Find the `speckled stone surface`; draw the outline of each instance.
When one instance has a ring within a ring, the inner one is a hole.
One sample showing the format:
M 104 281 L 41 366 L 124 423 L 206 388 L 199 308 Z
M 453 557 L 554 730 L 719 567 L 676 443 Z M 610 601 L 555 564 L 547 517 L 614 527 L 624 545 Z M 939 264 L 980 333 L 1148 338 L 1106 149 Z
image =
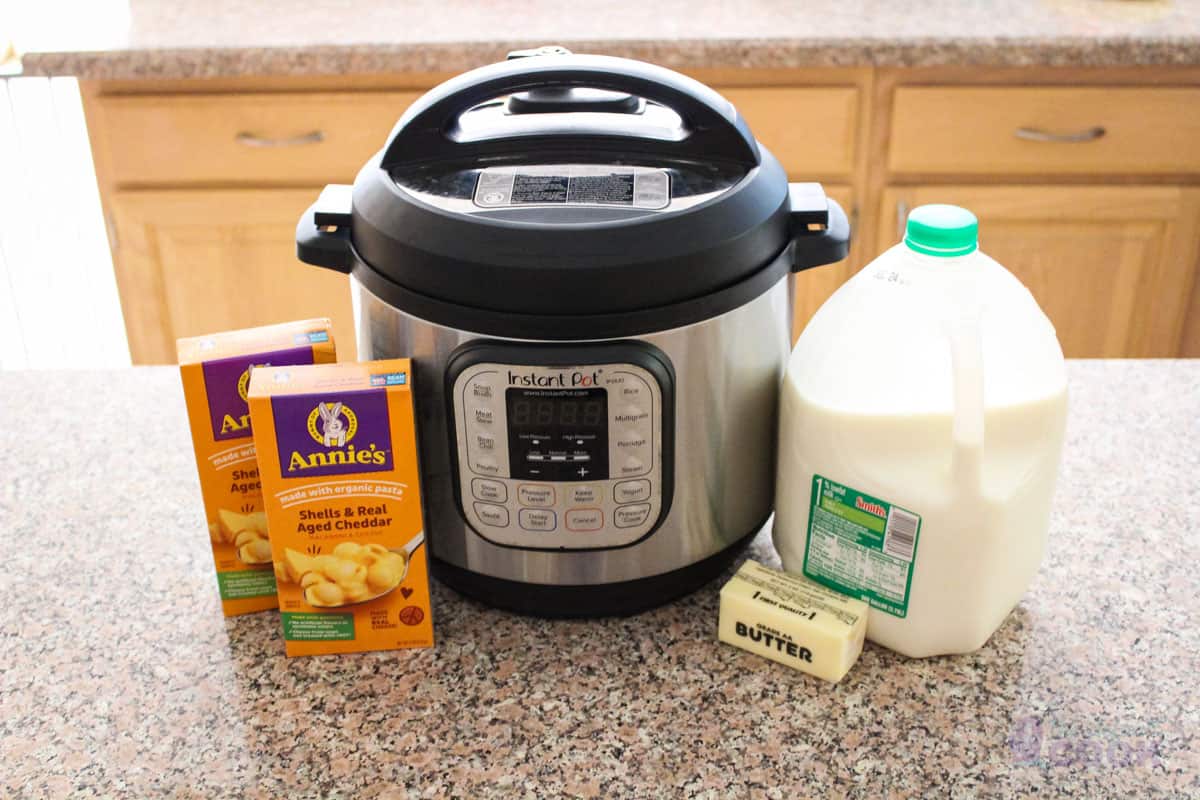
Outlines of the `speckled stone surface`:
M 176 371 L 165 367 L 105 373 L 0 373 L 0 542 L 4 555 L 0 596 L 0 797 L 394 798 L 413 797 L 910 797 L 1195 797 L 1200 795 L 1200 626 L 1200 361 L 1073 362 L 1068 442 L 1045 565 L 1027 596 L 986 646 L 973 655 L 911 661 L 869 644 L 856 668 L 836 687 L 715 642 L 718 583 L 666 607 L 629 619 L 546 622 L 493 611 L 436 587 L 436 649 L 286 660 L 274 611 L 227 620 L 221 617 Z M 751 554 L 775 562 L 768 537 L 760 535 Z
M 106 14 L 103 0 L 88 5 L 97 10 L 68 26 L 52 3 L 18 31 L 17 43 L 27 52 L 23 65 L 29 74 L 69 74 L 92 79 L 226 77 L 248 75 L 322 75 L 355 73 L 456 72 L 501 59 L 508 50 L 553 43 L 577 50 L 638 58 L 681 69 L 751 67 L 1004 65 L 1091 66 L 1200 64 L 1200 4 L 1194 0 L 997 0 L 985 3 L 938 0 L 916 4 L 863 0 L 741 0 L 664 0 L 650 4 L 621 0 L 576 6 L 553 0 L 515 0 L 481 3 L 471 0 L 414 0 L 400 4 L 361 0 L 284 3 L 277 0 L 208 0 L 199 4 L 168 0 L 130 0 Z

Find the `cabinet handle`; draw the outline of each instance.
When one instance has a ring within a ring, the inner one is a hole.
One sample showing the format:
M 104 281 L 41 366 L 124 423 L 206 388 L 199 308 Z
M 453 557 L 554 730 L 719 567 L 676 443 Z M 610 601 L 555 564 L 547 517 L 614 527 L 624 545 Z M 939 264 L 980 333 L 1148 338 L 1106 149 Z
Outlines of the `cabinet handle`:
M 1061 143 L 1080 143 L 1098 140 L 1107 134 L 1106 128 L 1099 126 L 1095 126 L 1085 130 L 1069 133 L 1055 133 L 1036 128 L 1020 127 L 1015 130 L 1014 134 L 1017 138 L 1029 141 Z
M 288 138 L 277 139 L 261 137 L 249 132 L 240 132 L 236 134 L 235 139 L 238 143 L 250 147 L 261 148 L 290 147 L 321 143 L 326 136 L 322 130 L 314 130 L 307 133 Z

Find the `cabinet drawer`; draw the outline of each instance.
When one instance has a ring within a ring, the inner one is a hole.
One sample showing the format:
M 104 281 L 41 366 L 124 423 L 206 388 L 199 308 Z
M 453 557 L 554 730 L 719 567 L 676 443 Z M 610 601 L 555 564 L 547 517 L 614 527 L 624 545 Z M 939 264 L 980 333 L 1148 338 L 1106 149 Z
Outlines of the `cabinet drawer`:
M 1095 173 L 1163 174 L 1200 171 L 1200 88 L 983 88 L 901 87 L 896 89 L 888 164 L 893 173 L 1029 174 L 1033 175 Z
M 808 88 L 773 87 L 769 88 L 724 88 L 719 91 L 737 107 L 755 135 L 784 166 L 790 177 L 804 180 L 848 176 L 853 170 L 858 117 L 857 108 L 858 90 L 852 87 L 824 87 Z
M 238 183 L 314 185 L 332 181 L 351 181 L 363 163 L 384 144 L 393 125 L 419 92 L 324 92 L 320 93 L 270 93 L 107 96 L 98 99 L 106 135 L 113 181 L 122 184 Z

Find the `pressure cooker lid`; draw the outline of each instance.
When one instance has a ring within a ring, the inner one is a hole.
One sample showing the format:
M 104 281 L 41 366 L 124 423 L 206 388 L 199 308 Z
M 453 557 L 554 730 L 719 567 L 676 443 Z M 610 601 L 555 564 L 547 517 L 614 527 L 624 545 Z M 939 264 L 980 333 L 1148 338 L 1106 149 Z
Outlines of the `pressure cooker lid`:
M 734 107 L 712 89 L 672 71 L 624 58 L 574 55 L 558 50 L 483 67 L 445 82 L 416 101 L 396 124 L 384 148 L 361 169 L 351 192 L 331 186 L 314 209 L 314 224 L 339 235 L 351 257 L 336 254 L 337 241 L 328 241 L 328 254 L 301 247 L 301 259 L 363 274 L 371 285 L 383 279 L 413 293 L 462 306 L 522 314 L 575 315 L 648 309 L 698 297 L 740 281 L 781 255 L 796 235 L 825 223 L 825 198 L 819 190 L 797 209 L 782 167 L 757 141 Z

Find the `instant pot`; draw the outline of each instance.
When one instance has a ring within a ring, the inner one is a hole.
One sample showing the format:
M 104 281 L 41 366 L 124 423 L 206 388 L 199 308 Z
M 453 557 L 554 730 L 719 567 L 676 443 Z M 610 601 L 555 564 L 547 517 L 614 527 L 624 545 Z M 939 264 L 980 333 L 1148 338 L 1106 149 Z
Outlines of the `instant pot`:
M 844 212 L 814 183 L 793 183 L 729 102 L 707 86 L 674 72 L 637 61 L 552 50 L 472 70 L 429 91 L 403 114 L 382 150 L 363 167 L 352 186 L 328 186 L 299 222 L 298 258 L 351 275 L 359 354 L 362 359 L 412 357 L 426 526 L 435 576 L 460 592 L 501 608 L 552 616 L 628 614 L 691 591 L 719 574 L 768 519 L 773 505 L 777 395 L 790 345 L 792 274 L 845 257 L 850 233 Z

